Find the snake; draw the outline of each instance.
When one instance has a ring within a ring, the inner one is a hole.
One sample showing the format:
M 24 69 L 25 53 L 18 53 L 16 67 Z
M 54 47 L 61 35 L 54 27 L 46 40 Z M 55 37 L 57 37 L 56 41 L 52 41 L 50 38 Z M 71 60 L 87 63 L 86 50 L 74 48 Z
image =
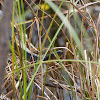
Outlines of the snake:
M 34 61 L 35 62 L 37 62 L 39 55 L 40 54 L 32 53 L 31 52 L 27 47 L 25 48 L 24 46 L 23 50 L 26 51 L 27 56 L 27 60 L 32 61 L 33 61 L 32 57 L 33 55 Z M 47 61 L 49 58 L 50 55 L 50 59 L 54 59 L 55 57 L 55 52 L 53 52 L 50 54 L 52 55 L 48 54 L 44 57 L 43 61 Z M 62 50 L 58 50 L 56 51 L 59 56 L 63 54 L 63 51 Z M 16 52 L 17 50 L 17 49 L 15 41 L 14 42 L 14 48 Z M 18 46 L 19 48 L 19 42 L 17 38 L 16 37 Z M 11 39 L 11 34 L 10 36 L 10 41 Z M 43 55 L 42 56 L 43 58 Z
M 55 52 L 52 52 L 51 55 L 49 54 L 47 54 L 43 60 L 43 61 L 47 61 L 49 59 L 49 55 L 50 57 L 50 59 L 54 59 L 55 58 L 55 54 L 54 56 Z M 39 56 L 38 54 L 32 53 L 35 63 L 36 62 Z M 30 53 L 26 52 L 27 54 L 27 59 L 30 61 L 32 61 L 32 57 Z M 62 50 L 58 50 L 57 53 L 59 56 L 63 54 L 63 51 Z

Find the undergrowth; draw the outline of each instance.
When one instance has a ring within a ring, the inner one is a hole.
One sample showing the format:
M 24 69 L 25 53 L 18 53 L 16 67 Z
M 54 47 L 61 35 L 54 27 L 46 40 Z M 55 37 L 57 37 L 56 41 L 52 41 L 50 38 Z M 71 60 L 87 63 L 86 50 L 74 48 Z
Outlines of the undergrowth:
M 100 96 L 100 80 L 99 82 L 100 74 L 100 65 L 99 50 L 100 44 L 99 46 L 100 38 L 99 40 L 100 29 L 99 31 L 100 23 L 100 14 L 96 17 L 89 11 L 88 7 L 95 4 L 100 4 L 100 2 L 98 1 L 90 3 L 88 0 L 85 1 L 79 0 L 74 1 L 74 0 L 67 1 L 65 0 L 58 1 L 54 0 L 53 1 L 47 0 L 42 1 L 44 2 L 34 3 L 32 0 L 30 4 L 27 0 L 16 0 L 13 5 L 12 19 L 11 23 L 12 33 L 10 33 L 12 38 L 11 42 L 9 42 L 12 53 L 9 53 L 8 58 L 6 69 L 6 74 L 2 88 L 3 92 L 1 94 L 7 98 L 17 100 L 36 100 L 37 98 L 41 100 L 95 100 L 99 100 Z M 34 61 L 33 53 L 39 56 L 38 57 L 37 61 Z M 28 57 L 27 53 L 28 51 L 31 55 L 32 60 L 30 61 Z M 59 56 L 58 50 L 62 50 L 63 54 Z M 30 12 L 33 18 L 29 19 L 25 16 L 30 16 Z M 48 60 L 44 61 L 47 54 L 49 55 Z M 37 31 L 36 33 L 34 30 L 34 26 Z M 55 56 L 53 59 L 52 56 L 53 53 Z M 35 36 L 37 38 L 34 43 Z M 56 29 L 53 31 L 54 27 Z M 46 19 L 48 20 L 45 22 Z M 46 27 L 45 23 L 47 24 Z

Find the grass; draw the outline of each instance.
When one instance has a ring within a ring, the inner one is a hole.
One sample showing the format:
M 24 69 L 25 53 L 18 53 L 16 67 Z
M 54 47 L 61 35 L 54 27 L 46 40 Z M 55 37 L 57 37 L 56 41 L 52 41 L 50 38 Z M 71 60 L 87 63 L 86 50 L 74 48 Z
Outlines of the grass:
M 9 59 L 7 63 L 5 80 L 3 86 L 3 90 L 2 94 L 10 99 L 27 100 L 35 100 L 38 98 L 45 100 L 64 100 L 68 99 L 73 100 L 99 100 L 100 96 L 100 83 L 99 79 L 100 75 L 99 48 L 99 35 L 100 31 L 99 30 L 100 16 L 99 14 L 97 20 L 93 18 L 91 13 L 87 10 L 89 6 L 100 2 L 99 1 L 90 3 L 88 2 L 82 2 L 78 0 L 72 2 L 63 0 L 54 2 L 49 0 L 44 0 L 44 2 L 40 2 L 36 5 L 34 2 L 29 3 L 25 0 L 20 0 L 22 1 L 17 0 L 13 6 L 12 21 L 11 25 L 12 29 L 12 43 L 11 41 L 10 46 L 12 53 L 9 53 Z M 33 52 L 38 52 L 39 57 L 36 63 L 34 61 L 34 58 L 32 58 L 33 61 L 29 61 L 27 58 L 27 49 L 28 47 L 32 55 Z M 37 40 L 38 46 L 36 45 L 33 46 L 31 43 L 31 39 L 34 39 L 36 33 L 38 38 Z M 26 16 L 31 13 L 35 16 L 31 18 L 33 19 L 26 20 Z M 63 55 L 60 56 L 56 53 L 59 49 L 63 51 Z M 53 51 L 55 55 L 55 59 L 51 59 L 51 54 Z M 47 54 L 49 54 L 49 59 L 45 62 L 44 59 Z M 27 5 L 27 9 L 25 11 L 23 1 Z M 62 41 L 59 41 L 59 38 L 64 41 L 63 45 L 60 44 Z M 34 33 L 34 26 L 38 32 Z M 48 19 L 47 21 L 48 25 L 45 25 L 45 20 Z M 17 49 L 15 52 L 15 43 L 16 42 Z M 89 33 L 92 26 L 93 30 Z M 44 8 L 48 5 L 48 9 Z M 34 5 L 36 8 L 34 11 Z M 36 26 L 34 25 L 36 21 Z M 55 28 L 55 31 L 52 29 Z M 53 38 L 50 37 L 53 35 Z M 27 25 L 28 23 L 28 27 L 26 27 Z M 55 45 L 58 44 L 58 46 Z M 96 21 L 96 25 L 95 22 Z

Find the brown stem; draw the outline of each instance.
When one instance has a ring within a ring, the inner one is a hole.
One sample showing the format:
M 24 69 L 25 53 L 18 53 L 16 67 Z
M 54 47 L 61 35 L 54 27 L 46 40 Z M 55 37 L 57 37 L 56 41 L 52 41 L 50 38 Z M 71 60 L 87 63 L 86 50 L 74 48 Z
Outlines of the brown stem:
M 12 8 L 13 0 L 7 0 L 4 2 L 3 11 L 3 15 L 2 19 L 0 23 L 0 94 L 1 92 L 1 86 L 3 81 L 4 75 L 6 64 L 8 54 L 9 48 L 9 43 L 8 45 L 9 37 L 9 27 L 11 15 Z

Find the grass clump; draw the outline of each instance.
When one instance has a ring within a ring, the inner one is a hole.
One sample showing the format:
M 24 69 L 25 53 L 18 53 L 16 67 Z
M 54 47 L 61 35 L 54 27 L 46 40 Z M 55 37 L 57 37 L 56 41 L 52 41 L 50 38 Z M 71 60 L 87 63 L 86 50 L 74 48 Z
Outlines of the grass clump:
M 12 54 L 9 54 L 8 64 L 6 68 L 6 73 L 7 73 L 4 84 L 3 88 L 6 93 L 2 92 L 7 97 L 11 99 L 34 100 L 38 98 L 43 99 L 50 100 L 48 99 L 57 100 L 68 100 L 66 99 L 75 100 L 88 100 L 86 99 L 92 100 L 94 99 L 99 100 L 100 96 L 99 77 L 100 77 L 99 73 L 100 69 L 99 46 L 99 40 L 100 14 L 95 19 L 89 11 L 89 6 L 93 5 L 100 4 L 100 2 L 98 1 L 90 3 L 88 2 L 84 2 L 80 0 L 73 1 L 73 2 L 64 0 L 60 1 L 56 1 L 44 0 L 43 2 L 39 1 L 37 5 L 34 1 L 29 3 L 27 0 L 22 1 L 17 0 L 13 7 L 13 14 L 11 28 L 12 26 L 12 41 L 10 44 Z M 38 57 L 35 63 L 33 53 L 39 56 Z M 37 38 L 36 45 L 33 46 L 32 43 L 35 38 Z M 64 54 L 60 55 L 56 50 L 62 50 Z M 31 56 L 32 60 L 30 61 L 28 57 L 27 52 L 29 52 Z M 44 61 L 44 60 L 48 53 L 48 60 Z M 56 57 L 52 58 L 52 53 Z M 30 13 L 33 14 L 27 17 Z M 17 50 L 15 47 L 16 44 Z M 24 6 L 27 5 L 27 7 Z

